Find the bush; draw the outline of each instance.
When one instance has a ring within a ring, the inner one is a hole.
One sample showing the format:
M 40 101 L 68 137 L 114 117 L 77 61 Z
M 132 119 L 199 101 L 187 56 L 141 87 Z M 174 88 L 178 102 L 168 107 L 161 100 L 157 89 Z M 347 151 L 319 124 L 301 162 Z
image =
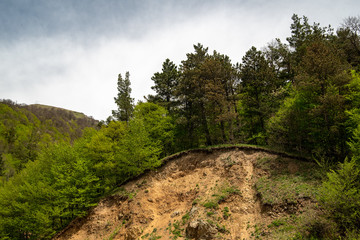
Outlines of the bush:
M 360 221 L 360 169 L 354 158 L 351 161 L 345 160 L 345 162 L 339 164 L 339 169 L 336 171 L 331 171 L 327 174 L 328 180 L 324 181 L 321 188 L 319 198 L 320 202 L 329 213 L 329 217 L 333 219 L 338 225 L 342 232 L 358 228 L 358 224 Z

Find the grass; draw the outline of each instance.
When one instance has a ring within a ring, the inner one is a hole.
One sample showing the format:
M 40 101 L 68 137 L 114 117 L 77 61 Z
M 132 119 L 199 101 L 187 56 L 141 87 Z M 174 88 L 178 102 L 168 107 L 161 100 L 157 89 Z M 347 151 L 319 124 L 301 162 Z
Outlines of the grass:
M 288 167 L 288 162 L 281 158 L 271 159 L 267 158 L 257 159 L 256 166 L 268 172 L 268 174 L 258 179 L 256 183 L 256 188 L 259 193 L 264 204 L 277 205 L 295 203 L 300 199 L 315 199 L 322 177 L 318 170 L 316 165 L 311 163 L 298 161 L 296 163 L 297 170 L 293 173 L 291 173 Z
M 172 238 L 174 240 L 178 239 L 179 238 L 183 237 L 182 234 L 182 233 L 184 230 L 185 229 L 181 228 L 181 224 L 180 221 L 176 220 L 171 224 L 171 222 L 170 222 L 168 227 L 169 233 L 173 235 Z
M 122 227 L 126 222 L 123 222 L 122 224 L 115 228 L 115 229 L 111 234 L 107 240 L 113 240 L 116 235 L 118 234 Z
M 150 233 L 148 233 L 142 236 L 141 238 L 144 239 L 152 240 L 156 240 L 161 238 L 161 236 L 158 236 L 157 233 L 157 228 L 154 228 L 152 232 Z
M 272 220 L 272 222 L 265 227 L 255 226 L 253 233 L 253 237 L 260 238 L 261 234 L 266 234 L 268 239 L 321 239 L 325 236 L 330 236 L 332 227 L 331 223 L 322 216 L 322 210 L 317 207 L 316 200 L 318 189 L 321 184 L 323 176 L 319 167 L 315 163 L 279 158 L 261 158 L 256 160 L 255 167 L 261 169 L 266 173 L 257 179 L 255 186 L 261 199 L 262 203 L 269 206 L 272 212 L 278 211 L 278 217 Z M 330 229 L 327 234 L 325 229 Z M 303 201 L 304 205 L 298 205 Z
M 223 212 L 222 210 L 223 213 L 223 217 L 225 220 L 229 218 L 231 214 L 229 212 L 229 208 L 228 207 L 224 207 Z
M 241 195 L 241 191 L 234 186 L 228 186 L 230 185 L 226 183 L 221 186 L 216 186 L 215 190 L 214 188 L 215 193 L 210 196 L 212 197 L 209 198 L 204 202 L 202 204 L 205 208 L 212 209 L 217 209 L 220 203 L 224 202 L 224 201 L 232 195 Z
M 131 191 L 132 192 L 127 191 L 124 187 L 118 187 L 120 188 L 116 188 L 114 191 L 113 190 L 111 195 L 114 196 L 118 196 L 123 197 L 127 199 L 132 199 L 136 196 L 137 192 Z

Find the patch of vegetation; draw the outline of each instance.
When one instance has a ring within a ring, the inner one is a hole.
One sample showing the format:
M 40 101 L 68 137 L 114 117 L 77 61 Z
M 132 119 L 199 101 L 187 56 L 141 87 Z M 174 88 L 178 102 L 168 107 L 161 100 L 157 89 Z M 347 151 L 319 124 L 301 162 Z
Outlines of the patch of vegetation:
M 213 216 L 215 213 L 211 211 L 209 212 L 208 212 L 205 214 L 209 217 Z
M 123 220 L 123 223 L 117 227 L 116 228 L 111 234 L 107 240 L 113 240 L 116 235 L 118 234 L 122 227 L 126 222 L 127 221 L 124 222 Z
M 317 205 L 316 200 L 323 176 L 320 172 L 321 169 L 315 164 L 307 162 L 296 161 L 290 163 L 288 159 L 278 158 L 261 158 L 256 161 L 256 166 L 268 173 L 259 178 L 256 183 L 256 188 L 260 195 L 262 202 L 272 207 L 276 206 L 273 211 L 288 211 L 290 206 L 295 207 L 289 212 L 295 212 L 292 215 L 280 218 L 274 219 L 264 230 L 268 238 L 273 239 L 336 239 L 336 227 L 333 222 L 326 219 L 323 215 L 323 211 Z M 260 237 L 263 231 L 259 231 L 259 226 L 254 226 L 253 237 Z M 299 202 L 306 201 L 305 207 L 299 209 Z
M 220 159 L 225 163 L 225 167 L 230 167 L 236 164 L 236 163 L 233 159 L 232 161 L 231 155 L 229 155 L 225 158 Z
M 137 192 L 135 191 L 131 191 L 131 192 L 126 190 L 124 187 L 121 187 L 114 190 L 112 195 L 114 196 L 118 196 L 128 199 L 133 199 L 137 194 Z
M 335 221 L 340 228 L 342 233 L 349 231 L 357 230 L 359 228 L 360 216 L 360 169 L 357 162 L 354 159 L 350 161 L 347 160 L 343 163 L 339 164 L 337 171 L 332 171 L 327 174 L 328 179 L 323 182 L 320 192 L 319 199 L 322 206 L 327 210 L 329 217 Z
M 221 225 L 217 223 L 216 222 L 216 227 L 219 232 L 224 234 L 229 233 L 229 232 L 228 228 L 227 230 L 225 225 Z
M 192 205 L 196 205 L 202 200 L 199 198 L 197 198 L 193 200 Z
M 138 183 L 136 183 L 136 186 L 139 188 L 143 187 L 142 186 L 146 185 L 147 181 L 144 179 L 142 182 Z
M 143 239 L 152 240 L 156 240 L 161 238 L 161 236 L 158 236 L 157 233 L 157 228 L 154 228 L 152 232 L 150 233 L 148 233 L 146 234 L 141 237 Z
M 282 219 L 278 219 L 274 220 L 270 225 L 269 223 L 268 228 L 277 227 L 278 227 L 285 224 L 286 222 Z
M 182 216 L 182 224 L 185 225 L 186 223 L 190 218 L 190 214 L 188 213 L 186 213 L 186 214 Z
M 175 240 L 181 237 L 183 237 L 182 233 L 184 230 L 185 229 L 181 228 L 181 224 L 180 221 L 176 220 L 175 219 L 173 223 L 169 223 L 167 230 L 169 230 L 169 234 L 172 234 L 173 235 L 171 239 Z
M 223 217 L 225 220 L 229 218 L 231 214 L 229 212 L 229 208 L 228 207 L 224 207 L 223 211 L 222 209 Z
M 322 177 L 317 170 L 317 165 L 306 162 L 296 162 L 296 169 L 291 173 L 288 168 L 288 162 L 281 158 L 272 159 L 270 158 L 257 159 L 256 166 L 268 172 L 268 174 L 258 179 L 256 183 L 256 188 L 259 193 L 264 204 L 276 205 L 296 203 L 298 199 L 315 199 L 318 192 L 318 188 L 321 183 L 321 179 Z
M 226 199 L 232 195 L 241 195 L 241 191 L 234 186 L 230 186 L 228 185 L 230 184 L 226 183 L 220 186 L 216 185 L 215 190 L 214 188 L 215 193 L 211 195 L 210 199 L 207 199 L 202 205 L 206 208 L 208 208 L 217 209 L 220 203 L 225 201 Z
M 215 200 L 211 200 L 204 202 L 203 205 L 205 208 L 214 209 L 218 208 L 218 202 Z
M 251 234 L 251 236 L 255 238 L 256 239 L 260 239 L 260 237 L 264 235 L 263 228 L 263 227 L 256 224 L 255 224 L 253 228 L 254 228 L 254 229 Z

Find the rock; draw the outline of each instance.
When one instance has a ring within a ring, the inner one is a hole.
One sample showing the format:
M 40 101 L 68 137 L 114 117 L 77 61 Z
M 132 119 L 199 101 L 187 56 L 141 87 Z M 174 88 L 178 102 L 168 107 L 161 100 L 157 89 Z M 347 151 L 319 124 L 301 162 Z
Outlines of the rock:
M 180 215 L 180 212 L 179 211 L 175 211 L 171 214 L 171 218 L 173 218 Z
M 198 208 L 194 206 L 193 206 L 190 211 L 189 215 L 192 216 L 194 216 L 197 212 L 198 214 Z
M 148 197 L 148 202 L 151 202 L 152 204 L 153 200 L 154 199 L 149 198 Z
M 192 239 L 201 240 L 205 240 L 214 239 L 216 234 L 218 232 L 216 228 L 207 222 L 206 222 L 202 220 L 198 220 L 190 222 L 186 228 L 186 237 Z
M 139 235 L 141 234 L 141 230 L 137 227 L 131 227 L 127 232 L 125 236 L 125 240 L 136 240 Z

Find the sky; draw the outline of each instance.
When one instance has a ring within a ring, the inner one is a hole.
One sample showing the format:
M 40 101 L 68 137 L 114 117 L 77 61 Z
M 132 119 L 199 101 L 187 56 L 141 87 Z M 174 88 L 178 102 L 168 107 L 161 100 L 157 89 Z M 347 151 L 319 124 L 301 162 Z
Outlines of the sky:
M 330 25 L 336 30 L 347 16 L 359 16 L 360 0 L 304 0 L 300 1 L 284 0 L 115 0 L 0 0 L 0 99 L 10 99 L 18 103 L 50 105 L 81 112 L 98 120 L 105 120 L 116 107 L 114 100 L 117 94 L 117 80 L 119 72 L 123 76 L 129 71 L 133 98 L 137 101 L 144 100 L 144 96 L 155 93 L 150 89 L 153 84 L 151 78 L 155 72 L 161 72 L 162 64 L 167 57 L 179 66 L 186 57 L 186 53 L 193 53 L 193 45 L 200 43 L 209 48 L 209 53 L 216 51 L 229 56 L 233 63 L 241 62 L 242 57 L 253 45 L 260 50 L 277 37 L 285 43 L 290 34 L 291 17 L 294 13 L 300 16 L 307 16 L 310 23 L 316 22 L 324 26 Z

